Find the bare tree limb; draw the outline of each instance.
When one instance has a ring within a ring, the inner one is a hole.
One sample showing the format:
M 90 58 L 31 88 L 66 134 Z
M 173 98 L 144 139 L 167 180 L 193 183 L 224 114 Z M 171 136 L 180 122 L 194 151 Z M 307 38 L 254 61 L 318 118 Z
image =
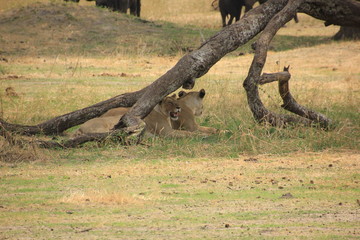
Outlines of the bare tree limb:
M 332 25 L 330 24 L 345 26 L 356 27 L 360 27 L 360 2 L 356 0 L 305 0 L 305 2 L 299 7 L 299 11 L 307 14 L 315 18 L 325 21 L 325 26 Z
M 59 116 L 34 126 L 23 125 L 13 124 L 0 119 L 0 133 L 5 130 L 11 132 L 23 135 L 33 135 L 37 134 L 52 135 L 60 134 L 67 129 L 80 124 L 88 120 L 96 117 L 101 115 L 111 108 L 122 107 L 131 107 L 142 94 L 146 88 L 132 93 L 127 93 L 119 95 L 113 98 L 107 100 L 82 109 Z
M 42 148 L 57 148 L 61 149 L 70 148 L 74 148 L 79 146 L 87 142 L 94 141 L 99 142 L 103 142 L 107 140 L 114 142 L 118 142 L 124 145 L 138 144 L 141 140 L 145 129 L 145 124 L 138 126 L 133 126 L 118 130 L 111 131 L 110 133 L 99 133 L 85 134 L 61 141 L 49 140 L 29 140 L 15 135 L 5 130 L 1 132 L 1 136 L 12 146 L 18 146 L 22 147 L 28 145 L 35 145 Z
M 332 121 L 322 114 L 309 109 L 297 103 L 297 102 L 293 97 L 290 92 L 289 87 L 289 79 L 279 79 L 278 86 L 279 84 L 279 91 L 280 95 L 283 100 L 283 104 L 281 107 L 300 116 L 308 119 L 324 128 L 328 128 Z M 288 67 L 283 70 L 288 72 Z
M 289 80 L 291 76 L 289 72 L 287 71 L 282 71 L 284 72 L 273 73 L 267 74 L 269 73 L 265 73 L 262 75 L 261 76 L 259 80 L 259 84 L 262 85 L 276 81 L 287 81 Z

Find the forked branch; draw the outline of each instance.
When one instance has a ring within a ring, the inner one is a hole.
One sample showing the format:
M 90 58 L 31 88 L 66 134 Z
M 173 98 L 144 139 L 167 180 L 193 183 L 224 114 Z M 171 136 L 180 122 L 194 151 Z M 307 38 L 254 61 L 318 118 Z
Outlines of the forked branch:
M 319 124 L 322 128 L 326 128 L 330 125 L 330 121 L 327 117 L 322 114 L 309 109 L 297 103 L 297 102 L 294 98 L 290 92 L 289 82 L 291 75 L 289 72 L 289 67 L 284 67 L 284 69 L 282 72 L 267 74 L 269 73 L 264 73 L 260 78 L 259 84 L 261 85 L 277 81 L 279 89 L 279 93 L 283 101 L 281 107 L 287 110 L 300 116 L 310 120 L 314 123 Z

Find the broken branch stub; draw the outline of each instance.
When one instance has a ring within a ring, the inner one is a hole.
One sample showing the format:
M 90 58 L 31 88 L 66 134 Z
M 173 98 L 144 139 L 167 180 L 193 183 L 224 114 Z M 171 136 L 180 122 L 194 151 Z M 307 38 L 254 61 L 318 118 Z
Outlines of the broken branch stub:
M 259 80 L 259 84 L 262 85 L 276 81 L 287 81 L 289 80 L 291 76 L 289 72 L 287 71 L 282 71 L 284 72 L 272 73 L 266 73 L 262 74 Z

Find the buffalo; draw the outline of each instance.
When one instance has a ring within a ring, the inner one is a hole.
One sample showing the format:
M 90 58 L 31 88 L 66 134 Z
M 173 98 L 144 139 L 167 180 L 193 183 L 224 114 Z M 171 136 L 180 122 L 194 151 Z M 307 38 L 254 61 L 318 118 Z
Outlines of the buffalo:
M 245 12 L 247 12 L 252 9 L 254 4 L 258 1 L 260 5 L 266 2 L 268 0 L 218 0 L 218 4 L 222 19 L 222 23 L 223 27 L 232 24 L 234 17 L 237 22 L 240 18 L 241 12 L 243 7 L 245 7 Z M 295 22 L 298 22 L 298 18 L 296 14 L 294 17 Z M 230 15 L 228 23 L 226 23 L 226 17 Z M 215 6 L 215 0 L 212 4 L 212 6 Z
M 222 19 L 222 23 L 223 27 L 232 24 L 233 19 L 235 18 L 235 21 L 238 21 L 240 18 L 241 11 L 242 7 L 249 8 L 250 8 L 251 10 L 252 6 L 248 5 L 246 1 L 244 0 L 219 0 L 219 7 Z M 226 18 L 229 14 L 229 17 L 230 15 L 228 23 L 226 23 Z
M 109 8 L 109 9 L 123 13 L 126 13 L 129 8 L 130 10 L 130 14 L 131 14 L 135 16 L 140 17 L 141 4 L 141 0 L 86 0 L 89 1 L 95 1 L 96 5 L 96 6 Z M 79 0 L 64 0 L 66 1 L 79 2 Z
M 106 7 L 111 9 L 114 11 L 118 11 L 122 13 L 126 13 L 129 8 L 130 10 L 130 14 L 134 15 L 135 16 L 140 17 L 141 1 L 142 0 L 95 0 L 97 6 Z

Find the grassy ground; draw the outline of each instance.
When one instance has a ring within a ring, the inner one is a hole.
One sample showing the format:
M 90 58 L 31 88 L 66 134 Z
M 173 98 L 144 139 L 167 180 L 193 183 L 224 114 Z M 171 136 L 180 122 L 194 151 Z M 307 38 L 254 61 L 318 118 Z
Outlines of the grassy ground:
M 10 167 L 2 167 L 0 206 L 1 232 L 0 236 L 5 239 L 186 239 L 357 239 L 359 235 L 359 155 L 354 153 L 297 153 L 285 156 L 275 156 L 259 155 L 252 157 L 243 155 L 238 158 L 184 158 L 176 159 L 165 156 L 156 160 L 135 160 L 130 157 L 125 157 L 117 151 L 110 151 L 100 156 L 92 151 L 92 158 L 65 162 L 57 160 L 27 164 L 22 164 Z
M 249 43 L 221 60 L 203 77 L 197 81 L 196 90 L 203 88 L 207 90 L 204 115 L 198 119 L 201 124 L 228 130 L 227 134 L 201 139 L 147 139 L 144 145 L 123 147 L 112 143 L 86 144 L 83 148 L 68 150 L 42 150 L 29 145 L 26 149 L 11 146 L 0 137 L 0 239 L 244 239 L 355 239 L 359 237 L 359 206 L 360 72 L 358 66 L 360 59 L 360 42 L 333 42 L 329 39 L 339 27 L 324 28 L 321 22 L 300 14 L 300 24 L 290 22 L 278 34 L 269 53 L 265 72 L 279 72 L 284 66 L 291 65 L 291 92 L 300 103 L 323 113 L 334 120 L 334 128 L 329 131 L 298 126 L 286 129 L 281 129 L 255 124 L 247 105 L 242 83 L 252 59 Z M 0 116 L 10 122 L 31 125 L 92 104 L 122 93 L 138 90 L 154 81 L 177 63 L 184 53 L 197 47 L 203 39 L 218 31 L 220 26 L 220 14 L 209 9 L 210 1 L 184 1 L 186 7 L 173 7 L 176 1 L 143 1 L 143 18 L 149 22 L 95 8 L 88 2 L 82 1 L 80 6 L 54 1 L 47 5 L 40 4 L 24 6 L 32 1 L 0 1 L 0 66 Z M 261 86 L 262 99 L 270 110 L 282 112 L 276 85 Z M 8 96 L 4 90 L 11 86 L 18 96 Z

